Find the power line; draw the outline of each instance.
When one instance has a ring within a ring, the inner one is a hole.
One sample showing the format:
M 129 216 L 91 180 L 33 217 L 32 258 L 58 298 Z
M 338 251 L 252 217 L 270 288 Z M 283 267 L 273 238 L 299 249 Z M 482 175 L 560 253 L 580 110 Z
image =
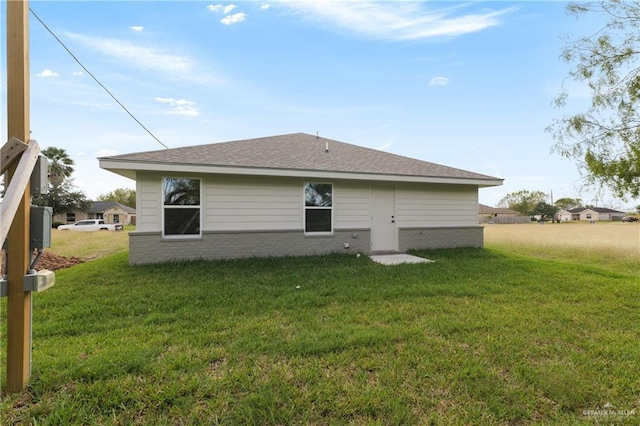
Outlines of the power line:
M 94 76 L 60 39 L 43 21 L 31 8 L 28 9 L 31 13 L 40 23 L 82 68 L 99 86 L 103 88 L 106 92 L 125 112 L 155 140 L 165 148 L 168 149 L 170 148 L 157 137 L 137 118 L 126 108 L 124 104 L 117 99 L 113 93 Z

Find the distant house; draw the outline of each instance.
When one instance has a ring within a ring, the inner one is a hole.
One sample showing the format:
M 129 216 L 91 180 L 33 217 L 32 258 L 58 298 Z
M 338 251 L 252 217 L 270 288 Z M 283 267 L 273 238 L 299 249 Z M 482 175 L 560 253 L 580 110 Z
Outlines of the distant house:
M 557 215 L 562 222 L 567 221 L 620 221 L 627 213 L 607 208 L 591 207 L 581 207 L 568 210 L 562 210 Z
M 523 216 L 517 211 L 507 208 L 498 208 L 489 206 L 482 204 L 478 204 L 479 223 L 499 223 L 503 224 L 516 223 L 529 223 L 531 219 L 527 216 Z
M 151 263 L 182 259 L 205 259 L 262 256 L 307 255 L 334 252 L 404 252 L 411 248 L 483 246 L 483 227 L 478 225 L 478 188 L 502 185 L 501 179 L 302 133 L 268 137 L 121 155 L 99 158 L 100 167 L 136 181 L 138 216 L 136 231 L 129 234 L 129 260 L 131 264 Z
M 53 222 L 72 223 L 87 219 L 102 219 L 107 223 L 121 223 L 127 225 L 136 223 L 136 210 L 123 204 L 111 201 L 99 201 L 91 203 L 87 211 L 76 211 L 58 214 L 53 217 Z

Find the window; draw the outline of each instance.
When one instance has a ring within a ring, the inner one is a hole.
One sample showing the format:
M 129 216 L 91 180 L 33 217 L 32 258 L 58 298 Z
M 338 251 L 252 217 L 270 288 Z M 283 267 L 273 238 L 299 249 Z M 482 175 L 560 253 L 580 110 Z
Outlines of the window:
M 66 219 L 67 223 L 72 223 L 76 221 L 76 217 L 75 213 L 67 213 L 66 215 Z
M 164 236 L 193 235 L 200 235 L 201 200 L 200 199 L 200 179 L 178 178 L 164 178 L 163 185 Z
M 120 222 L 120 218 L 119 214 L 114 214 L 113 217 L 113 221 L 114 223 L 118 223 Z
M 305 207 L 305 213 L 304 228 L 306 233 L 323 232 L 332 232 L 332 184 L 322 183 L 306 183 L 304 187 Z

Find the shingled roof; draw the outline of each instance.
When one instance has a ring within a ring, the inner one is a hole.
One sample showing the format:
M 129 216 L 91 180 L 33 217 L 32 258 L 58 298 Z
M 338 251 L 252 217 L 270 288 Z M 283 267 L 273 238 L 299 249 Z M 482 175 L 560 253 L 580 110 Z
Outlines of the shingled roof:
M 283 135 L 154 151 L 126 154 L 100 158 L 101 166 L 109 170 L 118 169 L 119 164 L 128 164 L 128 170 L 135 166 L 131 163 L 163 165 L 193 165 L 273 170 L 338 172 L 347 173 L 443 178 L 487 181 L 487 185 L 500 185 L 502 179 L 363 147 L 303 133 L 296 133 Z
M 114 207 L 118 207 L 123 210 L 134 215 L 136 211 L 135 209 L 117 202 L 111 201 L 96 201 L 91 203 L 87 211 L 89 213 L 102 213 Z
M 578 208 L 574 208 L 567 211 L 574 214 L 578 214 L 586 210 L 591 210 L 598 213 L 609 213 L 624 214 L 624 212 L 619 211 L 608 208 L 594 207 L 580 207 Z
M 479 214 L 490 214 L 513 215 L 520 215 L 521 213 L 517 211 L 507 208 L 501 208 L 493 207 L 478 203 L 479 210 Z

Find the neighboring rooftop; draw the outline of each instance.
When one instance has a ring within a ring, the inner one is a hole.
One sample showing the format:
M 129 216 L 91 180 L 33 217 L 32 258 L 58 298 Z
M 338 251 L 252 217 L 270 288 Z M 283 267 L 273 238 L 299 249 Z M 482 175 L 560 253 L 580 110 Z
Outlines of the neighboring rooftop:
M 87 212 L 90 213 L 102 213 L 109 209 L 114 207 L 118 207 L 128 213 L 135 214 L 136 210 L 135 209 L 117 202 L 111 201 L 96 201 L 91 203 Z
M 613 213 L 624 214 L 624 212 L 607 208 L 595 207 L 578 207 L 580 208 L 576 208 L 568 210 L 568 212 L 576 214 L 580 213 L 586 210 L 591 210 L 598 213 Z
M 490 214 L 513 215 L 520 215 L 520 212 L 507 208 L 498 208 L 489 206 L 482 204 L 479 203 L 479 214 Z
M 464 179 L 487 181 L 487 185 L 501 185 L 502 179 L 363 147 L 302 133 L 284 135 L 161 150 L 126 154 L 100 158 L 101 166 L 108 163 L 104 168 L 122 173 L 124 169 L 118 170 L 120 164 L 128 164 L 126 170 L 131 170 L 136 166 L 131 163 L 166 165 L 193 165 L 240 168 L 333 172 L 386 175 Z

